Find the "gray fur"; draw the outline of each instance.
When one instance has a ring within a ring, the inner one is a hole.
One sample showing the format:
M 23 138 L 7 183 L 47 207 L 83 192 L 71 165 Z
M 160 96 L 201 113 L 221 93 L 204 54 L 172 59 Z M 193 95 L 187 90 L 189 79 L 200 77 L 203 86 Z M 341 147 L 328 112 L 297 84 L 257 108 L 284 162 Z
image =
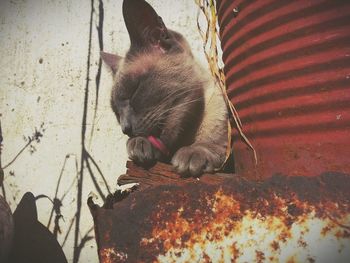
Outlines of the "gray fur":
M 154 19 L 152 23 L 159 22 L 156 26 L 150 25 L 143 21 L 146 26 L 132 25 L 133 3 L 146 5 L 145 9 L 155 13 L 146 2 L 142 1 L 129 0 L 124 2 L 124 17 L 131 40 L 131 47 L 124 59 L 118 62 L 118 68 L 114 75 L 114 84 L 111 99 L 111 104 L 123 131 L 130 137 L 127 143 L 127 149 L 130 158 L 140 165 L 146 167 L 153 164 L 158 160 L 171 161 L 176 171 L 183 175 L 197 176 L 205 172 L 213 172 L 222 166 L 225 159 L 227 142 L 227 109 L 221 94 L 207 71 L 203 70 L 196 62 L 191 52 L 189 45 L 182 35 L 176 32 L 166 29 L 161 20 Z M 147 137 L 151 135 L 159 138 L 170 151 L 170 156 L 165 156 L 148 141 Z M 159 32 L 154 39 L 154 32 Z M 129 1 L 129 6 L 125 5 Z

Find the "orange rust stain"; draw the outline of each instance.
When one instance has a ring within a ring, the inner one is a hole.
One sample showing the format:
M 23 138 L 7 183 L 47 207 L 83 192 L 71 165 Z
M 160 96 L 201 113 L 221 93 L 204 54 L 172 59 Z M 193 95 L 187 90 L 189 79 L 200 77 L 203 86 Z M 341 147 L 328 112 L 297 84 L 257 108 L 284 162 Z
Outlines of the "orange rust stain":
M 324 227 L 323 228 L 321 232 L 321 235 L 324 236 L 328 234 L 332 229 L 333 228 L 329 225 L 328 225 Z
M 298 240 L 298 245 L 303 248 L 306 248 L 307 246 L 307 242 L 306 244 L 305 239 L 304 241 L 302 237 L 301 236 Z
M 120 262 L 124 262 L 127 260 L 127 256 L 125 253 L 116 251 L 116 249 L 114 248 L 104 248 L 100 250 L 100 257 L 101 263 L 111 263 Z
M 287 263 L 296 263 L 297 262 L 295 258 L 295 256 L 291 256 L 293 257 L 288 258 L 286 262 Z
M 338 230 L 335 234 L 335 236 L 339 239 L 348 238 L 349 240 L 350 236 L 350 232 L 346 230 Z M 349 229 L 350 231 L 350 228 Z
M 316 207 L 306 202 L 299 200 L 294 196 L 288 201 L 276 195 L 271 201 L 263 200 L 259 203 L 267 207 L 259 207 L 261 212 L 265 209 L 272 209 L 272 216 L 267 216 L 263 213 L 259 212 L 255 214 L 248 210 L 243 210 L 239 202 L 235 199 L 234 195 L 228 195 L 219 189 L 214 195 L 212 199 L 207 198 L 208 209 L 212 211 L 210 215 L 199 209 L 195 209 L 192 218 L 185 218 L 186 208 L 181 207 L 167 216 L 167 220 L 161 225 L 155 225 L 152 231 L 151 238 L 143 238 L 141 242 L 141 246 L 146 247 L 162 243 L 163 253 L 175 249 L 181 250 L 185 248 L 192 249 L 197 245 L 204 251 L 208 241 L 214 244 L 221 244 L 225 238 L 234 236 L 245 230 L 252 238 L 256 233 L 252 225 L 244 227 L 242 223 L 242 218 L 249 218 L 254 225 L 252 220 L 256 219 L 271 232 L 277 234 L 277 239 L 270 244 L 271 249 L 276 252 L 280 250 L 280 242 L 286 243 L 293 238 L 291 227 L 296 223 L 300 225 L 302 230 L 301 234 L 309 232 L 306 222 L 309 214 L 315 213 Z M 236 243 L 231 246 L 231 261 L 234 262 L 243 254 Z M 256 262 L 264 262 L 266 257 L 264 252 L 256 250 Z M 326 235 L 330 231 L 336 226 L 334 223 L 328 222 L 327 226 L 322 229 L 322 235 Z M 164 216 L 165 210 L 160 208 L 154 216 L 159 223 Z M 309 245 L 301 236 L 297 241 L 298 246 L 304 249 Z M 345 231 L 338 231 L 336 236 L 343 237 L 348 237 L 349 232 Z M 249 240 L 246 244 L 247 247 L 254 247 L 257 243 L 253 240 Z M 203 262 L 209 262 L 210 257 L 203 251 Z M 293 256 L 286 262 L 295 262 L 296 258 Z M 327 203 L 327 207 L 336 208 L 335 204 Z M 321 219 L 326 216 L 322 214 Z
M 256 259 L 258 263 L 261 263 L 265 261 L 265 254 L 261 251 L 257 251 L 257 250 L 255 251 L 256 255 Z
M 280 248 L 279 243 L 277 241 L 273 241 L 271 244 L 271 248 L 275 251 L 279 250 Z
M 230 196 L 225 195 L 219 190 L 215 195 L 214 200 L 210 203 L 211 207 L 214 212 L 214 218 L 210 218 L 205 226 L 201 224 L 202 211 L 198 209 L 195 213 L 194 219 L 190 221 L 182 216 L 182 211 L 177 211 L 171 215 L 169 220 L 165 223 L 166 228 L 154 228 L 152 234 L 153 238 L 164 240 L 164 247 L 166 251 L 172 247 L 176 248 L 180 246 L 182 242 L 185 246 L 190 246 L 201 241 L 201 234 L 205 234 L 206 238 L 212 241 L 220 240 L 222 232 L 228 234 L 235 230 L 234 220 L 229 219 L 241 214 L 239 203 Z M 155 218 L 162 218 L 161 212 Z M 146 245 L 146 239 L 142 244 Z
M 231 262 L 236 262 L 237 260 L 242 254 L 238 248 L 237 249 L 237 244 L 236 242 L 232 244 L 231 251 L 232 257 Z
M 291 233 L 288 231 L 282 231 L 282 233 L 278 236 L 279 240 L 283 242 L 284 243 L 286 243 L 288 240 L 289 239 L 291 238 Z

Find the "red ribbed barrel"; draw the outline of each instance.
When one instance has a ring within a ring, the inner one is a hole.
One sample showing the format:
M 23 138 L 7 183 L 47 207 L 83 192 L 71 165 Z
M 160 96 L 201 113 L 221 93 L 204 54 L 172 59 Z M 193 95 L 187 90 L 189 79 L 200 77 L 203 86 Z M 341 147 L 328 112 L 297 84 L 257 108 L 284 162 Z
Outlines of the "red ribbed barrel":
M 217 0 L 217 10 L 220 28 L 220 34 L 227 88 L 229 97 L 237 109 L 243 125 L 243 130 L 257 151 L 258 161 L 256 166 L 251 150 L 240 138 L 237 132 L 234 132 L 234 149 L 236 172 L 257 178 L 269 177 L 274 174 L 299 175 L 313 176 L 325 172 L 332 171 L 350 174 L 350 1 L 322 0 L 285 1 L 275 0 L 254 1 L 248 0 Z

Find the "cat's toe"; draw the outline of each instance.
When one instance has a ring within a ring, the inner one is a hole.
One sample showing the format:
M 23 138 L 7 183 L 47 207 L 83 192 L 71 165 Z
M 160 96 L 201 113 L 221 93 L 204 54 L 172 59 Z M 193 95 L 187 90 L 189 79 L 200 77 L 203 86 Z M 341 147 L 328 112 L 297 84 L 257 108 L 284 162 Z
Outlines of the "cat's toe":
M 189 147 L 184 147 L 178 150 L 172 159 L 172 163 L 176 171 L 180 174 L 184 176 L 191 176 L 196 177 L 200 175 L 205 172 L 209 173 L 214 172 L 214 168 L 216 167 L 217 159 L 216 155 L 209 150 L 204 147 L 199 147 L 187 146 Z
M 146 167 L 153 165 L 156 161 L 157 158 L 156 153 L 151 144 L 146 138 L 142 137 L 137 137 L 133 138 L 130 138 L 127 143 L 127 149 L 129 157 L 132 160 L 137 164 L 141 166 Z
M 198 176 L 204 172 L 204 171 L 211 172 L 211 170 L 206 168 L 208 167 L 206 166 L 210 165 L 210 160 L 209 162 L 206 156 L 199 155 L 195 153 L 193 153 L 190 160 L 189 161 L 188 169 L 188 174 L 192 176 Z

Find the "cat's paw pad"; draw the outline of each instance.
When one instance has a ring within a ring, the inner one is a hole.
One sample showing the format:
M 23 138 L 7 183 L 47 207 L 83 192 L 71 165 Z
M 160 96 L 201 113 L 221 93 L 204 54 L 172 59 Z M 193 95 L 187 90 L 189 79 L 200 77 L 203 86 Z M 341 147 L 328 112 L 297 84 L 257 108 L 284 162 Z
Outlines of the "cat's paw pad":
M 150 141 L 143 137 L 133 137 L 135 138 L 130 138 L 127 142 L 127 149 L 129 157 L 129 158 L 137 164 L 141 166 L 146 167 L 152 166 L 156 162 L 160 155 L 159 151 L 154 148 L 150 142 Z
M 220 156 L 204 146 L 198 145 L 191 145 L 193 146 L 188 146 L 180 148 L 175 154 L 172 159 L 172 164 L 177 172 L 182 175 L 187 176 L 192 176 L 196 177 L 206 172 L 211 173 L 215 171 L 215 169 L 220 167 Z

